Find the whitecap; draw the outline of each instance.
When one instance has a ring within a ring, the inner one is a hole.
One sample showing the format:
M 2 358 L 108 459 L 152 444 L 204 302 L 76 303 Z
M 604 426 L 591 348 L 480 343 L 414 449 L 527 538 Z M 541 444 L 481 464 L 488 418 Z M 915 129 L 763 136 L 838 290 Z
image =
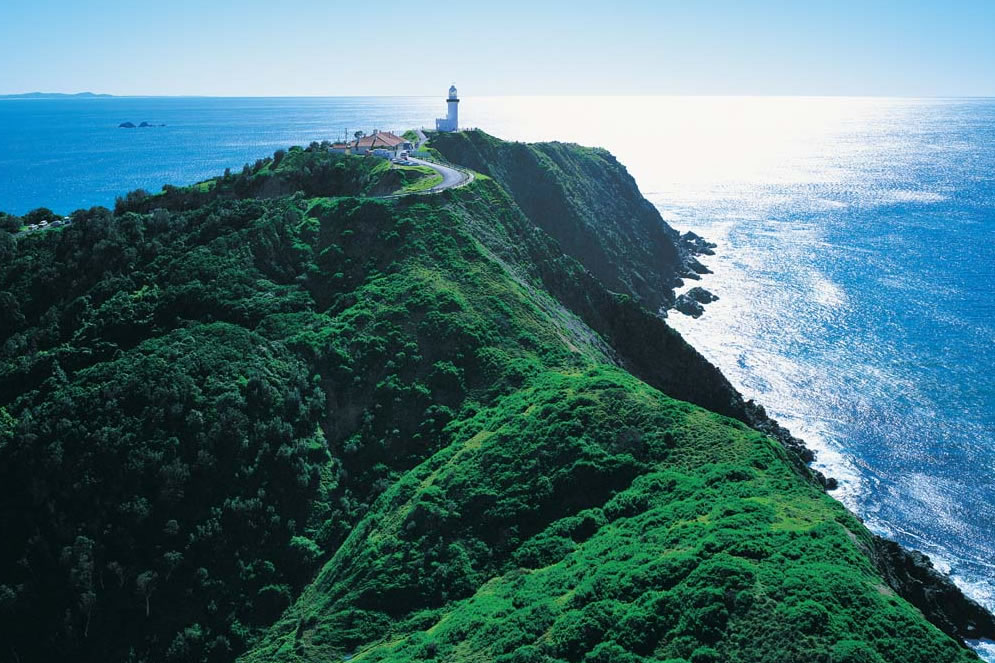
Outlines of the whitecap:
M 884 190 L 878 193 L 875 200 L 880 204 L 913 203 L 920 203 L 925 204 L 942 202 L 947 200 L 947 196 L 941 194 L 936 192 L 900 189 Z

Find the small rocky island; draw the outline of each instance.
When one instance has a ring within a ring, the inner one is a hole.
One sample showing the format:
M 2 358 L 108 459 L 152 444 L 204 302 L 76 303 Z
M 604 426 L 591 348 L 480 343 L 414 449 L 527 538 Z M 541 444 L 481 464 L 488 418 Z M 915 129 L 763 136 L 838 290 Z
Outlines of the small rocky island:
M 704 312 L 704 305 L 718 300 L 718 297 L 702 287 L 695 287 L 677 297 L 674 306 L 678 311 L 694 318 L 700 317 Z
M 140 128 L 165 127 L 167 124 L 154 124 L 144 121 L 137 125 L 129 121 L 119 123 L 118 127 L 121 128 L 131 129 Z

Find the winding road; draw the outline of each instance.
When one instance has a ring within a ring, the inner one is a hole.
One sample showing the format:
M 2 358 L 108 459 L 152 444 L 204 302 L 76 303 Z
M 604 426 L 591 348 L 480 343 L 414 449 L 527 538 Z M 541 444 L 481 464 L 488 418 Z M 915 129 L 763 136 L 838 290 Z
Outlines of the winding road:
M 432 194 L 463 185 L 472 181 L 473 177 L 470 172 L 431 161 L 409 156 L 407 160 L 412 163 L 432 169 L 442 177 L 442 182 L 416 195 Z M 421 150 L 428 138 L 421 129 L 415 129 L 418 140 L 415 150 Z M 391 194 L 387 197 L 399 196 L 402 194 Z
M 447 166 L 409 156 L 408 160 L 415 164 L 428 167 L 436 171 L 444 180 L 435 186 L 422 193 L 435 193 L 467 183 L 472 178 L 469 173 Z
M 442 176 L 442 181 L 431 188 L 411 193 L 390 193 L 377 197 L 386 198 L 399 198 L 403 196 L 422 196 L 443 191 L 467 184 L 473 181 L 473 174 L 469 171 L 444 165 L 435 161 L 431 161 L 414 157 L 409 154 L 407 160 L 410 163 L 430 168 Z M 413 151 L 421 150 L 428 138 L 421 129 L 414 129 L 418 137 L 418 144 Z

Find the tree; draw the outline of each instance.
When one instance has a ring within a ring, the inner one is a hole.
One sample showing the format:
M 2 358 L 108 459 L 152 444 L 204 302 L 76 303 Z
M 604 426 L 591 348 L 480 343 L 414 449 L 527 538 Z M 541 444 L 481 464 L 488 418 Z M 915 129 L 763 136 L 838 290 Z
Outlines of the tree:
M 149 198 L 149 193 L 143 189 L 137 189 L 127 193 L 124 197 L 118 197 L 115 202 L 115 213 L 120 214 L 127 211 L 134 211 L 139 209 L 142 202 Z
M 42 221 L 51 221 L 60 218 L 53 211 L 47 208 L 41 207 L 28 212 L 23 218 L 25 225 L 36 224 L 40 223 Z
M 170 551 L 163 554 L 163 562 L 166 569 L 166 581 L 168 582 L 172 574 L 183 561 L 183 554 L 177 551 Z
M 22 225 L 22 221 L 19 217 L 0 212 L 0 230 L 4 230 L 10 233 L 14 233 L 18 231 Z
M 155 589 L 158 577 L 156 572 L 149 570 L 138 575 L 136 579 L 136 589 L 139 595 L 145 598 L 146 617 L 150 617 L 150 598 Z
M 70 577 L 74 588 L 78 595 L 78 606 L 85 619 L 84 637 L 88 637 L 89 629 L 92 616 L 97 600 L 94 584 L 95 550 L 95 541 L 83 536 L 78 536 L 72 547 L 67 547 L 63 552 L 63 561 L 70 565 Z
M 17 250 L 17 242 L 11 234 L 4 232 L 0 234 L 0 260 L 8 260 L 16 256 Z
M 170 223 L 170 215 L 168 211 L 162 208 L 156 208 L 152 213 L 151 221 L 150 225 L 152 229 L 159 231 L 167 229 Z

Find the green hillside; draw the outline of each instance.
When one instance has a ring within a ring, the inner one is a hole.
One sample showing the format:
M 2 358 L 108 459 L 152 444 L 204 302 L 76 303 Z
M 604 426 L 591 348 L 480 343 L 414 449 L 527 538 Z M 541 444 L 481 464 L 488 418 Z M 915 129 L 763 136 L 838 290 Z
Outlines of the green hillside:
M 72 226 L 10 239 L 0 275 L 0 660 L 19 661 L 584 661 L 977 661 L 957 639 L 995 633 L 991 617 L 901 551 L 888 549 L 824 491 L 822 478 L 806 469 L 807 453 L 655 314 L 680 279 L 696 272 L 697 242 L 666 227 L 620 164 L 605 152 L 561 144 L 518 145 L 473 132 L 432 139 L 440 153 L 479 172 L 471 185 L 430 196 L 370 197 L 409 185 L 370 160 L 296 149 L 201 185 L 128 196 L 114 212 L 97 208 L 76 214 Z

